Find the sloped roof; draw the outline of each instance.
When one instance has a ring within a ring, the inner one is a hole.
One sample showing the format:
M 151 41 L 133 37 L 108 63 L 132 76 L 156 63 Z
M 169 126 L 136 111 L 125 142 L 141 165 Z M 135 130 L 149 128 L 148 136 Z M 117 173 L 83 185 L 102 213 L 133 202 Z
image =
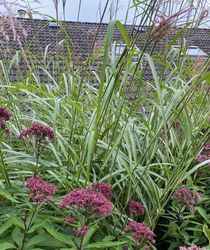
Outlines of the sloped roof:
M 18 18 L 19 25 L 16 28 L 19 35 L 19 43 L 14 37 L 14 35 L 11 29 L 8 31 L 9 41 L 5 42 L 3 37 L 1 34 L 1 42 L 0 47 L 5 49 L 6 47 L 10 54 L 14 54 L 16 50 L 20 50 L 20 43 L 23 50 L 27 49 L 40 57 L 40 61 L 44 56 L 44 52 L 46 48 L 53 54 L 66 53 L 66 49 L 65 45 L 62 41 L 69 39 L 70 46 L 75 58 L 80 62 L 85 60 L 88 56 L 90 52 L 96 32 L 98 31 L 96 41 L 96 45 L 100 46 L 102 43 L 106 33 L 108 25 L 104 24 L 81 22 L 61 22 L 65 29 L 49 27 L 49 21 L 45 20 L 37 20 L 39 19 L 32 20 L 25 18 Z M 191 45 L 198 46 L 202 50 L 208 54 L 210 53 L 210 29 L 187 29 L 184 35 L 186 39 L 190 39 Z M 141 48 L 145 45 L 146 30 L 145 32 L 140 32 L 137 41 L 137 45 Z M 137 32 L 137 28 L 127 24 L 125 27 L 130 36 L 133 31 Z M 120 33 L 116 28 L 113 36 L 113 40 L 122 40 Z M 159 41 L 156 47 L 156 51 L 161 51 L 161 45 L 164 49 L 164 42 Z M 27 35 L 25 38 L 21 32 L 21 29 L 24 29 Z M 25 67 L 20 65 L 22 70 Z
M 21 33 L 20 29 L 24 27 L 27 37 L 25 40 L 22 36 L 21 40 L 23 47 L 29 49 L 33 52 L 34 51 L 43 51 L 50 44 L 49 48 L 52 52 L 56 51 L 56 47 L 62 40 L 67 39 L 67 33 L 72 43 L 71 45 L 75 54 L 79 54 L 85 56 L 90 48 L 91 42 L 98 29 L 97 41 L 101 41 L 104 39 L 107 29 L 108 25 L 104 24 L 80 22 L 62 22 L 64 29 L 57 28 L 49 26 L 49 21 L 45 20 L 37 20 L 39 19 L 32 20 L 25 18 L 18 18 L 18 20 L 21 24 L 21 28 L 17 26 L 17 32 Z M 12 29 L 9 32 L 10 39 L 7 45 L 12 50 L 19 49 L 19 46 L 17 42 L 13 40 Z M 114 39 L 120 39 L 120 33 L 116 29 L 114 33 Z M 131 26 L 126 26 L 127 33 L 130 33 L 133 27 Z
M 49 27 L 49 21 L 36 19 L 32 20 L 25 18 L 18 18 L 18 20 L 27 33 L 27 40 L 23 43 L 25 47 L 30 47 L 30 51 L 37 51 L 45 49 L 50 43 L 53 51 L 55 48 L 54 46 L 61 41 L 66 38 L 66 34 L 62 29 Z M 103 24 L 83 22 L 70 22 L 62 22 L 68 34 L 71 39 L 76 53 L 86 53 L 89 49 L 91 40 L 98 29 L 97 41 L 102 41 L 105 36 L 107 30 L 108 24 Z M 210 50 L 210 29 L 205 29 L 194 28 L 190 29 L 187 29 L 185 36 L 186 38 L 190 36 L 193 45 L 198 46 L 204 51 L 209 54 Z M 9 40 L 8 46 L 13 49 L 18 49 L 18 44 L 12 39 Z M 113 40 L 117 40 L 121 39 L 121 35 L 117 29 L 115 29 Z M 130 25 L 124 25 L 129 35 L 132 31 L 132 30 L 137 28 Z M 12 31 L 10 31 L 10 37 L 13 37 Z M 19 27 L 16 29 L 20 29 Z M 141 43 L 141 41 L 138 42 Z

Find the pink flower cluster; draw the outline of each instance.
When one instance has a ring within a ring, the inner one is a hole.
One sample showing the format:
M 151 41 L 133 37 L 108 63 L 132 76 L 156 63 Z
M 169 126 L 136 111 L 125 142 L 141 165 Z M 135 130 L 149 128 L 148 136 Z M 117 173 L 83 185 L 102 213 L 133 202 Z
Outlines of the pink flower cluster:
M 7 126 L 7 121 L 9 121 L 12 115 L 12 113 L 8 111 L 6 107 L 0 107 L 0 129 L 4 130 L 5 132 L 9 132 L 9 130 Z
M 32 176 L 34 177 L 30 177 L 25 183 L 26 188 L 30 191 L 29 196 L 30 200 L 38 202 L 40 204 L 45 205 L 50 201 L 52 196 L 56 193 L 57 189 L 54 184 L 50 184 L 44 181 L 39 177 L 37 176 Z
M 148 246 L 147 246 L 143 249 L 146 250 L 150 250 L 152 249 Z
M 202 153 L 196 156 L 196 161 L 200 163 L 202 162 L 210 159 L 210 143 L 206 143 L 204 146 L 204 148 L 202 152 L 200 152 Z M 210 162 L 208 164 L 210 167 Z
M 73 190 L 65 196 L 60 204 L 60 208 L 74 207 L 75 206 L 83 210 L 87 213 L 93 213 L 93 214 L 101 216 L 106 217 L 111 213 L 113 209 L 113 205 L 102 193 L 93 191 L 89 188 L 85 188 L 87 189 L 75 189 Z
M 187 188 L 181 188 L 177 190 L 176 190 L 173 196 L 173 199 L 181 205 L 186 206 L 186 208 L 187 208 L 192 211 L 195 211 L 195 207 L 201 200 L 200 194 L 197 192 L 193 192 L 191 189 Z
M 88 226 L 87 225 L 83 225 L 80 229 L 79 227 L 75 232 L 75 235 L 78 237 L 83 237 L 87 234 L 88 230 Z
M 187 247 L 183 246 L 178 249 L 180 250 L 205 250 L 207 249 L 203 247 L 199 247 L 193 244 L 189 247 Z
M 111 200 L 113 195 L 112 186 L 106 183 L 102 182 L 100 183 L 96 183 L 92 184 L 90 188 L 93 190 L 93 191 L 102 193 L 107 199 Z
M 74 224 L 75 222 L 75 218 L 68 216 L 67 215 L 64 219 L 64 222 L 70 224 Z
M 33 122 L 31 126 L 32 127 L 26 128 L 20 133 L 19 138 L 22 139 L 28 136 L 34 136 L 37 142 L 41 142 L 42 140 L 47 138 L 51 141 L 53 141 L 54 137 L 54 134 L 53 129 L 48 126 L 42 124 L 37 122 Z
M 144 238 L 152 244 L 155 244 L 155 238 L 154 240 L 155 235 L 153 231 L 144 223 L 139 223 L 135 221 L 131 221 L 125 228 L 124 231 L 129 233 L 133 233 L 133 239 L 137 242 L 138 242 L 143 238 Z
M 132 200 L 130 200 L 128 204 L 128 206 L 130 214 L 137 215 L 135 216 L 140 216 L 144 214 L 144 205 L 136 201 Z

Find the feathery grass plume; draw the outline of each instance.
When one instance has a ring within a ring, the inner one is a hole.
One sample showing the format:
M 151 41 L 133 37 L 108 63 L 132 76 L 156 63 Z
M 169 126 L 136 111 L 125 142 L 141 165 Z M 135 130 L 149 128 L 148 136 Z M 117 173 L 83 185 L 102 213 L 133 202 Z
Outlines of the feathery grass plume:
M 62 0 L 62 4 L 63 12 L 64 22 L 66 19 L 66 4 L 67 0 Z
M 22 51 L 24 51 L 21 39 L 22 38 L 26 39 L 27 37 L 27 33 L 25 29 L 22 25 L 14 15 L 15 9 L 14 11 L 14 7 L 16 7 L 20 5 L 14 0 L 13 2 L 9 2 L 5 0 L 0 0 L 0 6 L 4 9 L 2 10 L 4 11 L 0 12 L 1 18 L 1 27 L 0 31 L 5 39 L 7 41 L 11 39 L 11 37 L 9 37 L 9 32 L 7 31 L 12 31 L 13 36 L 13 40 L 18 42 L 19 45 Z
M 1 6 L 3 10 L 0 14 L 0 32 L 3 36 L 7 44 L 12 38 L 15 43 L 16 41 L 18 45 L 20 49 L 20 50 L 24 56 L 24 61 L 25 61 L 28 68 L 31 69 L 30 63 L 27 57 L 26 57 L 24 45 L 28 35 L 25 28 L 22 25 L 20 21 L 14 16 L 15 8 L 20 6 L 23 7 L 15 0 L 11 2 L 9 2 L 5 0 L 0 0 L 0 6 Z M 10 30 L 12 33 L 12 37 L 10 37 Z
M 198 19 L 198 26 L 202 24 L 203 22 L 204 20 L 204 22 L 208 20 L 207 19 L 209 16 L 209 10 L 206 8 L 202 10 L 200 15 Z
M 177 31 L 177 26 L 179 25 L 179 21 L 184 18 L 185 18 L 188 13 L 189 13 L 190 9 L 189 7 L 185 7 L 185 8 L 177 12 L 171 16 L 169 16 L 169 17 L 164 14 L 158 11 L 155 22 L 152 27 L 150 35 L 150 39 L 153 41 L 156 41 L 165 37 L 172 34 Z
M 77 22 L 79 22 L 80 17 L 80 13 L 82 4 L 82 0 L 79 0 L 78 14 L 77 17 Z
M 56 14 L 56 19 L 58 22 L 59 15 L 58 17 L 59 9 L 59 0 L 53 0 L 54 5 Z
M 116 19 L 118 10 L 119 8 L 119 0 L 112 0 L 110 3 L 109 13 L 109 17 L 110 21 L 114 19 Z

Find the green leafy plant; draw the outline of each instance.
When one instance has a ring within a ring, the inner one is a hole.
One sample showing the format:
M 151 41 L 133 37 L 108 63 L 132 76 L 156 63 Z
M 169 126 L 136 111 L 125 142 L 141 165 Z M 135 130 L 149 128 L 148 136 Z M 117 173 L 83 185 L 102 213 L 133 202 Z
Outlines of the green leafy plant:
M 128 249 L 177 249 L 182 246 L 190 246 L 194 243 L 201 246 L 207 246 L 209 215 L 209 182 L 208 177 L 209 151 L 208 147 L 209 141 L 209 61 L 204 62 L 201 70 L 195 73 L 193 69 L 196 63 L 186 54 L 186 47 L 181 48 L 180 53 L 173 53 L 172 45 L 180 39 L 191 23 L 187 22 L 174 36 L 170 33 L 175 21 L 185 11 L 178 11 L 177 14 L 159 21 L 158 26 L 153 23 L 158 19 L 156 2 L 146 2 L 137 33 L 129 34 L 121 22 L 113 21 L 108 25 L 106 35 L 99 50 L 91 55 L 81 65 L 76 67 L 71 51 L 72 41 L 63 24 L 59 22 L 60 28 L 66 36 L 65 43 L 67 53 L 59 56 L 51 55 L 48 47 L 44 50 L 43 60 L 30 52 L 30 46 L 24 51 L 17 52 L 13 58 L 0 61 L 1 86 L 0 117 L 0 241 L 1 249 L 70 249 L 74 250 L 97 249 L 123 250 Z M 126 46 L 119 59 L 112 50 L 113 35 L 117 28 Z M 27 59 L 29 66 L 16 82 L 12 81 L 10 76 L 17 61 Z M 151 26 L 146 35 L 143 48 L 136 49 L 139 32 L 144 25 Z M 191 190 L 181 203 L 173 199 L 174 194 L 182 188 Z M 155 52 L 157 42 L 162 39 L 166 42 L 164 52 Z M 46 78 L 46 83 L 41 81 L 36 69 L 39 64 Z M 142 3 L 134 0 L 136 15 Z M 201 196 L 200 203 L 196 202 L 194 192 L 199 192 Z M 151 79 L 145 77 L 149 70 Z M 92 67 L 98 59 L 97 67 Z M 112 195 L 108 195 L 112 187 Z M 172 6 L 171 0 L 168 7 Z

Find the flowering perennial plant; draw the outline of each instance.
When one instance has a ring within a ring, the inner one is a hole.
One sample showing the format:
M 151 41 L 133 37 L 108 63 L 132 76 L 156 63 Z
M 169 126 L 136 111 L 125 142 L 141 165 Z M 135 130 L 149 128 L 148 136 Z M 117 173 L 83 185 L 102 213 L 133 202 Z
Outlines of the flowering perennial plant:
M 64 218 L 64 222 L 70 224 L 74 224 L 75 222 L 75 218 L 74 218 L 70 216 L 67 216 Z
M 144 238 L 152 244 L 155 244 L 155 238 L 154 240 L 155 235 L 153 231 L 144 223 L 139 223 L 135 221 L 132 221 L 125 227 L 124 231 L 128 233 L 133 233 L 133 238 L 137 243 L 141 241 L 140 240 Z
M 205 250 L 207 249 L 203 247 L 199 247 L 193 244 L 189 247 L 187 247 L 183 246 L 178 249 L 180 250 Z
M 51 141 L 53 141 L 54 137 L 54 134 L 53 129 L 48 126 L 42 124 L 37 122 L 33 122 L 31 126 L 32 127 L 26 128 L 20 133 L 19 138 L 22 139 L 28 136 L 34 136 L 36 140 L 36 142 L 40 142 L 39 143 L 43 140 L 47 138 Z
M 146 250 L 150 250 L 152 249 L 148 246 L 147 246 L 143 249 Z
M 206 143 L 204 146 L 204 148 L 201 153 L 202 154 L 198 154 L 196 158 L 196 161 L 200 163 L 202 162 L 210 159 L 210 143 Z M 210 167 L 210 162 L 208 164 Z
M 201 198 L 199 193 L 197 192 L 193 192 L 191 189 L 187 188 L 181 188 L 177 190 L 176 190 L 173 196 L 173 199 L 181 205 L 186 206 L 186 208 L 187 208 L 192 211 L 195 211 L 195 206 L 200 202 Z
M 64 209 L 68 207 L 70 208 L 75 206 L 83 210 L 84 213 L 90 214 L 90 213 L 95 215 L 105 217 L 109 216 L 113 209 L 113 205 L 102 193 L 96 192 L 88 188 L 84 189 L 75 189 L 73 190 L 65 196 L 60 204 L 60 207 Z
M 57 189 L 54 184 L 50 184 L 44 181 L 39 177 L 38 176 L 34 176 L 30 178 L 25 182 L 25 187 L 30 191 L 29 195 L 30 201 L 35 201 L 40 204 L 42 205 L 46 205 L 51 199 L 52 196 L 56 193 Z
M 112 188 L 112 186 L 106 183 L 102 182 L 100 183 L 95 183 L 91 185 L 91 188 L 93 191 L 102 193 L 107 199 L 111 200 L 113 195 Z
M 83 225 L 80 229 L 79 227 L 75 232 L 75 235 L 78 237 L 83 237 L 87 234 L 88 230 L 88 226 L 87 225 Z
M 9 121 L 12 115 L 12 113 L 8 111 L 6 107 L 0 107 L 0 129 L 4 130 L 5 132 L 9 132 L 9 130 L 7 126 L 7 121 Z
M 206 151 L 210 151 L 210 143 L 206 143 L 204 147 L 204 148 Z M 210 155 L 210 152 L 209 153 Z
M 131 199 L 128 203 L 129 213 L 135 215 L 140 216 L 144 214 L 144 205 L 136 201 L 132 200 Z

